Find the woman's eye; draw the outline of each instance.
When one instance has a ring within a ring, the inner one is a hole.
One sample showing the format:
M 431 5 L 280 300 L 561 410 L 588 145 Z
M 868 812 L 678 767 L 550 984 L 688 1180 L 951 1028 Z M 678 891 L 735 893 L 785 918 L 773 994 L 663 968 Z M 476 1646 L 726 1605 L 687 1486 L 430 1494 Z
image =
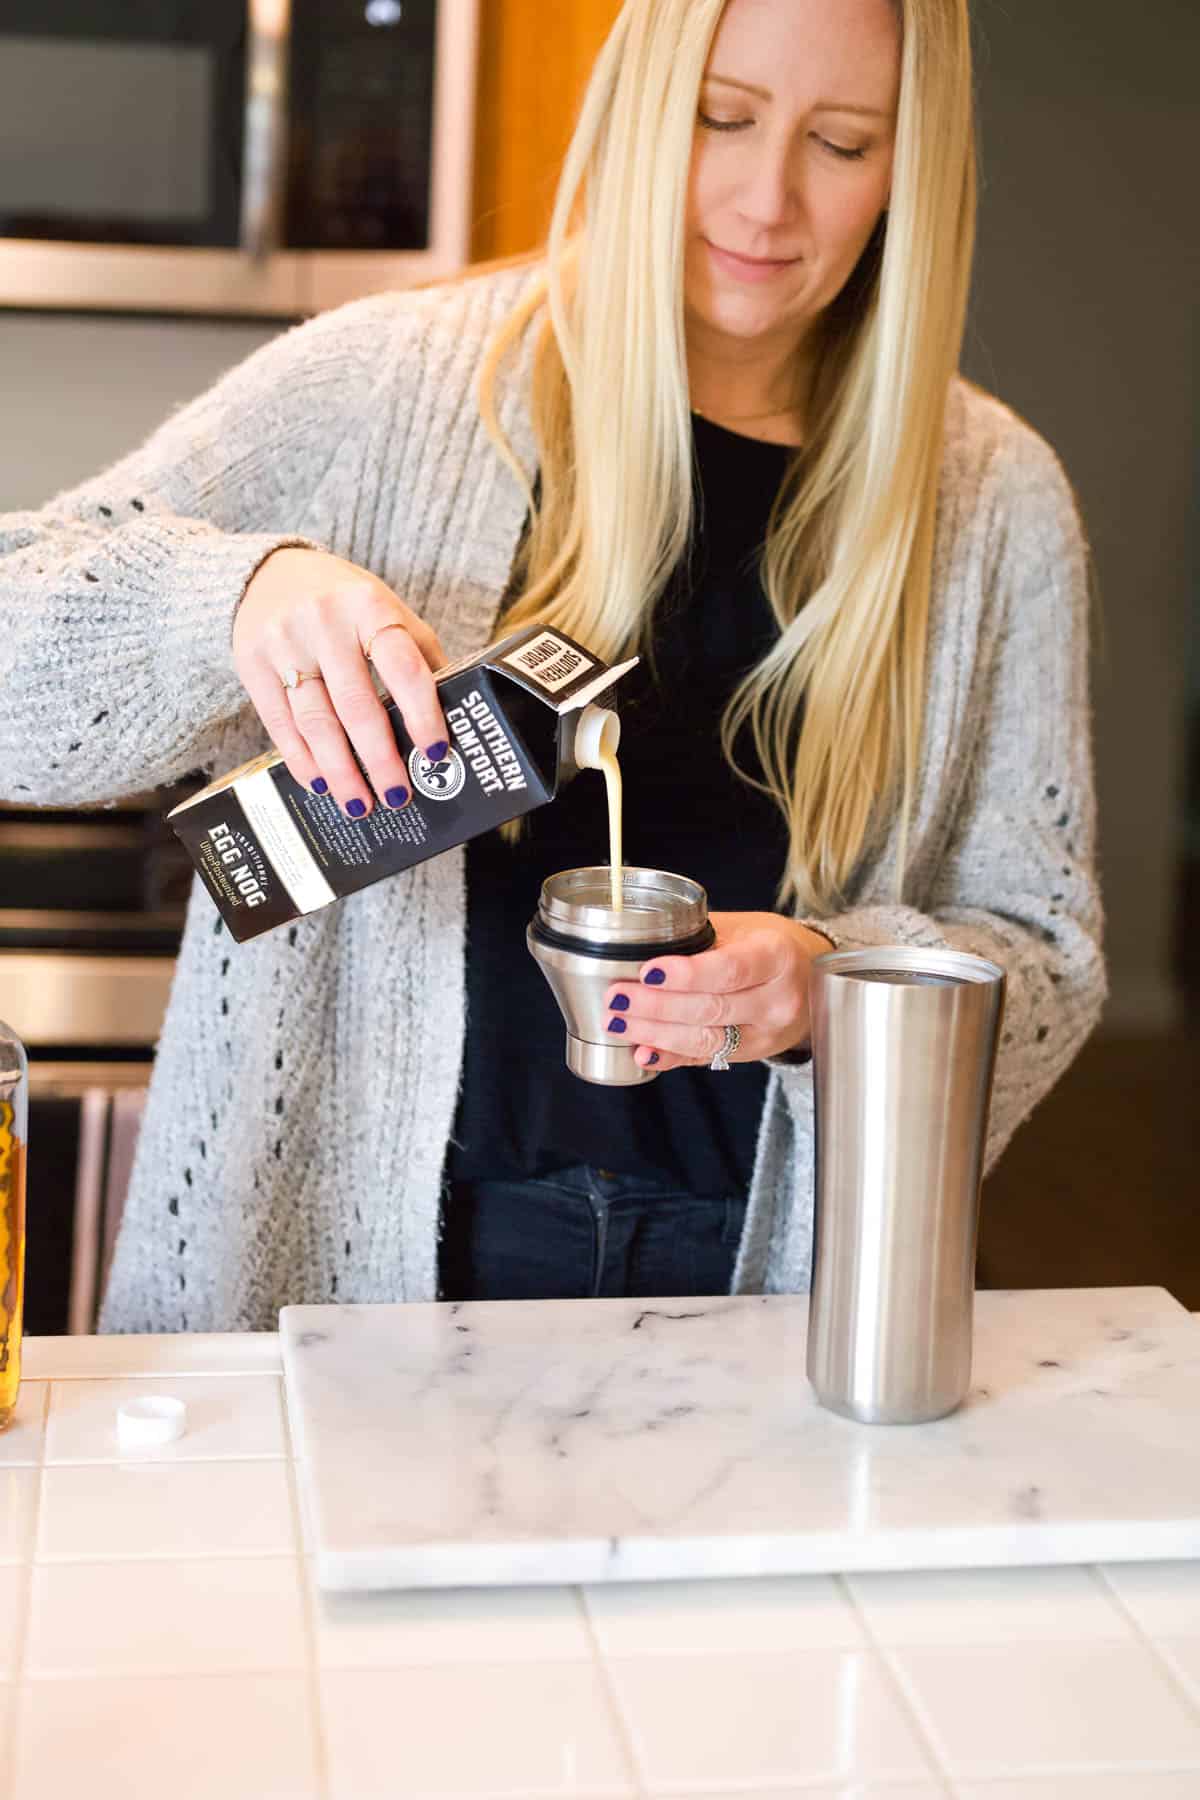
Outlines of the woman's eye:
M 823 147 L 826 151 L 839 158 L 846 161 L 861 160 L 866 156 L 866 147 L 851 147 L 841 146 L 816 134 L 816 142 Z
M 720 120 L 712 118 L 701 111 L 698 115 L 698 120 L 701 126 L 707 130 L 727 132 L 741 130 L 752 122 L 744 119 L 728 120 Z

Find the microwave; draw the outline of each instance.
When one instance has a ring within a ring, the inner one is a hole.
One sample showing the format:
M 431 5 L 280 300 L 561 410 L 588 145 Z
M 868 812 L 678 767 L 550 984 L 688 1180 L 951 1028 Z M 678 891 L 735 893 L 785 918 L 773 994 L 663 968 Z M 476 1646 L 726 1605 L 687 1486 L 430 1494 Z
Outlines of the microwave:
M 450 274 L 468 260 L 478 35 L 478 0 L 4 0 L 0 10 L 0 306 L 303 317 L 362 293 Z

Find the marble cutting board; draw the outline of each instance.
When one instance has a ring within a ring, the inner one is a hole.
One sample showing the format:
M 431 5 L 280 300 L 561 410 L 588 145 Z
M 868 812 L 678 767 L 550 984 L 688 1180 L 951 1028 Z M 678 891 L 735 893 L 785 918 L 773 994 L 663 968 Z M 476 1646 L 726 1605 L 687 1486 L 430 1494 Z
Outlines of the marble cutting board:
M 977 1295 L 972 1393 L 958 1413 L 924 1426 L 871 1426 L 848 1421 L 818 1406 L 805 1376 L 806 1296 L 285 1307 L 279 1322 L 306 1527 L 320 1585 L 332 1589 L 546 1583 L 1200 1557 L 1200 1324 L 1162 1288 L 982 1291 Z

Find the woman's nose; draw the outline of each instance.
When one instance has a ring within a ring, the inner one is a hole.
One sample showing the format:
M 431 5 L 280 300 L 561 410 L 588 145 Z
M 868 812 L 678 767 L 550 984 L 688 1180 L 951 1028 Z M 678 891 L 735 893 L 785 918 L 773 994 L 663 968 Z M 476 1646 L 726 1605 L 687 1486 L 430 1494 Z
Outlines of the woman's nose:
M 764 227 L 792 223 L 799 216 L 800 202 L 796 169 L 787 149 L 781 146 L 777 148 L 765 147 L 747 173 L 739 197 L 741 213 L 750 221 Z

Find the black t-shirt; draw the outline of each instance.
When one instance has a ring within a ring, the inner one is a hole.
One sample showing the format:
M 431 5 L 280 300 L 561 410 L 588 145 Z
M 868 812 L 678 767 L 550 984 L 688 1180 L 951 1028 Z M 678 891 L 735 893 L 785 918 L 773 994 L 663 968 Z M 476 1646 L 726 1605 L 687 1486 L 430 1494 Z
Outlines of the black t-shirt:
M 608 860 L 607 802 L 603 777 L 581 772 L 552 803 L 530 815 L 516 847 L 492 832 L 467 845 L 467 1022 L 464 1081 L 446 1172 L 450 1180 L 517 1179 L 584 1163 L 626 1174 L 665 1177 L 698 1196 L 745 1192 L 750 1180 L 767 1074 L 762 1063 L 734 1064 L 728 1073 L 679 1068 L 635 1089 L 606 1088 L 577 1079 L 564 1066 L 564 1025 L 549 986 L 526 948 L 525 931 L 547 874 Z M 688 875 L 705 886 L 712 911 L 772 911 L 786 856 L 787 828 L 776 804 L 735 775 L 720 752 L 719 720 L 738 681 L 779 635 L 760 582 L 758 560 L 771 508 L 791 451 L 747 438 L 693 416 L 699 505 L 692 548 L 655 612 L 655 677 L 645 657 L 619 684 L 625 862 Z M 761 776 L 751 736 L 743 731 L 736 746 L 740 765 Z

